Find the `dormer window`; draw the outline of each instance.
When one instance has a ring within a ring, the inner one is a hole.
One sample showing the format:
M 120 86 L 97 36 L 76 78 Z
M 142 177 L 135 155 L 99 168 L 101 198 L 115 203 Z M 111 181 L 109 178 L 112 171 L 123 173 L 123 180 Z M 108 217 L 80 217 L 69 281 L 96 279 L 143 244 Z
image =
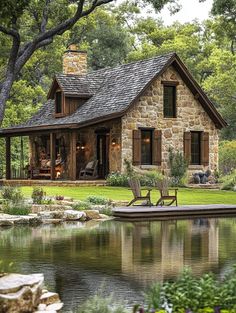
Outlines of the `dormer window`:
M 62 98 L 62 93 L 61 91 L 57 91 L 55 94 L 55 114 L 61 114 L 63 113 Z

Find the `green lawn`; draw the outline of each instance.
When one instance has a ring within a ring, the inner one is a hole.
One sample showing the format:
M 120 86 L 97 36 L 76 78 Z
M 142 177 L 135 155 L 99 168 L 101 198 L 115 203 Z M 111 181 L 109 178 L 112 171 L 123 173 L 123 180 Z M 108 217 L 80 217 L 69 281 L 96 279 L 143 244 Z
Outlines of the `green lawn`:
M 132 197 L 131 192 L 128 188 L 118 187 L 99 186 L 95 187 L 59 187 L 49 186 L 43 188 L 47 195 L 47 196 L 51 196 L 62 195 L 66 197 L 71 197 L 75 199 L 83 200 L 90 195 L 94 195 L 101 196 L 115 200 L 131 200 Z M 180 188 L 178 194 L 179 205 L 190 204 L 236 204 L 236 192 L 226 191 L 204 190 L 194 189 Z M 26 197 L 30 197 L 33 187 L 22 187 L 22 190 Z M 156 201 L 159 194 L 157 190 L 152 190 L 152 202 Z

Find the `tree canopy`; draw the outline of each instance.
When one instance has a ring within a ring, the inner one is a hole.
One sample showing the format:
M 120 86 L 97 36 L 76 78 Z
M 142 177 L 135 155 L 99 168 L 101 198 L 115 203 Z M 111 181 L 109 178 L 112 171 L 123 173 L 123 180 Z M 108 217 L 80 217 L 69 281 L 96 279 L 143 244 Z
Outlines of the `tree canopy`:
M 62 64 L 61 59 L 63 52 L 70 43 L 77 43 L 80 48 L 88 51 L 89 67 L 94 70 L 109 66 L 113 66 L 174 51 L 178 53 L 199 83 L 204 89 L 228 122 L 229 126 L 221 132 L 222 139 L 236 139 L 236 82 L 236 62 L 235 49 L 236 21 L 235 17 L 236 7 L 235 1 L 221 0 L 214 0 L 212 9 L 213 17 L 201 23 L 197 21 L 183 24 L 177 23 L 166 27 L 161 19 L 156 19 L 154 15 L 145 18 L 146 7 L 151 4 L 158 12 L 167 3 L 172 6 L 172 10 L 178 10 L 178 1 L 169 0 L 141 0 L 125 1 L 118 5 L 114 5 L 115 1 L 111 0 L 76 0 L 24 0 L 18 1 L 10 0 L 1 0 L 0 5 L 0 16 L 1 20 L 0 31 L 0 122 L 5 111 L 3 126 L 7 126 L 25 121 L 46 99 L 46 94 L 54 74 L 61 71 Z

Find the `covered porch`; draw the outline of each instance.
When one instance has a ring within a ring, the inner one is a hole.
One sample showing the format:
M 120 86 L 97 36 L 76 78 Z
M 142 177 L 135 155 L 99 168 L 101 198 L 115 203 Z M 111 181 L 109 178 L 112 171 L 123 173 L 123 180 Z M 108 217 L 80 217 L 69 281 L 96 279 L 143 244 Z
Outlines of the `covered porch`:
M 33 180 L 42 181 L 88 181 L 104 180 L 111 171 L 116 171 L 120 170 L 120 121 L 114 121 L 111 123 L 106 123 L 106 127 L 100 124 L 78 129 L 67 128 L 35 131 L 18 130 L 18 132 L 6 133 L 0 135 L 5 139 L 5 163 L 2 178 L 5 182 L 11 180 L 18 181 L 22 180 L 35 181 Z M 15 154 L 16 138 L 20 138 L 20 147 L 17 156 L 12 157 L 12 146 Z M 89 165 L 94 169 L 84 176 L 84 170 Z

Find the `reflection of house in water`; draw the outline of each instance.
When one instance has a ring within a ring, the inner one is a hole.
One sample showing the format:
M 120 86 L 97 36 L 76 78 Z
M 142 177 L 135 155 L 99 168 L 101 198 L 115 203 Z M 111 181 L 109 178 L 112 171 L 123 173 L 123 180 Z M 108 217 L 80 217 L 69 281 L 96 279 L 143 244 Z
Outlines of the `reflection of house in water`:
M 218 264 L 218 247 L 219 235 L 217 221 L 214 219 L 197 219 L 185 221 L 171 221 L 134 223 L 132 229 L 128 228 L 123 225 L 121 232 L 122 266 L 122 272 L 126 275 L 143 282 L 149 282 L 152 280 L 156 280 L 160 281 L 176 277 L 182 270 L 184 266 L 190 266 L 195 274 L 200 274 L 206 271 L 214 270 Z

